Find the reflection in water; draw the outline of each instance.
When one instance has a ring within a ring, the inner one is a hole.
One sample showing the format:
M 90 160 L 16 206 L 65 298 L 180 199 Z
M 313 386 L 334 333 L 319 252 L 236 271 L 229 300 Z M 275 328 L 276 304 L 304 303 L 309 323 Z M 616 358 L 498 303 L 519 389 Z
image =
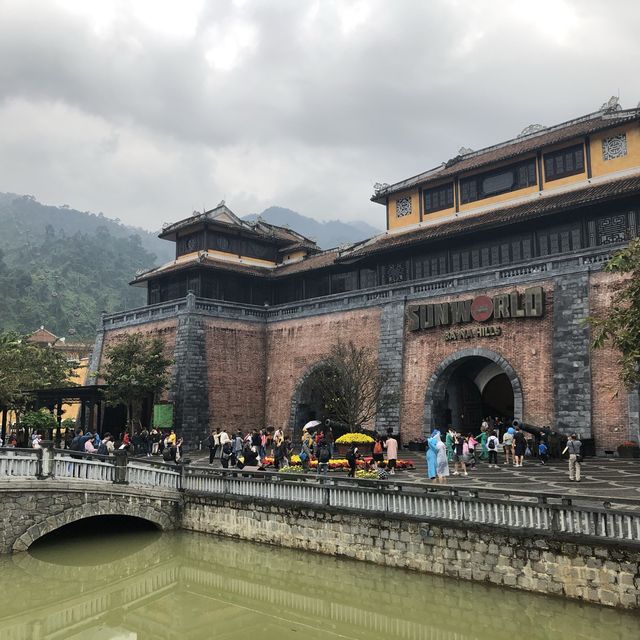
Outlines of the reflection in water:
M 40 640 L 57 638 L 91 640 L 247 639 L 263 640 L 339 638 L 358 639 L 378 637 L 414 640 L 499 640 L 516 637 L 530 640 L 565 638 L 598 639 L 615 636 L 618 640 L 637 639 L 637 618 L 631 614 L 507 590 L 289 550 L 182 532 L 148 537 L 141 548 L 138 534 L 132 538 L 78 540 L 72 545 L 42 547 L 37 553 L 0 557 L 0 592 L 8 595 L 0 612 L 0 640 Z M 75 558 L 89 552 L 98 563 L 90 567 L 75 565 Z

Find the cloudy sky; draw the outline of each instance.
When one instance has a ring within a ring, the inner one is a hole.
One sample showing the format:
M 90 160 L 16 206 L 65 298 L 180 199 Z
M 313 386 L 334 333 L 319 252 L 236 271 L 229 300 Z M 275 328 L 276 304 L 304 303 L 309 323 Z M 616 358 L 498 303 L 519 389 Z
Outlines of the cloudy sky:
M 423 171 L 455 155 L 462 145 L 476 149 L 512 137 L 530 123 L 553 124 L 597 109 L 610 96 L 619 93 L 623 107 L 634 107 L 640 100 L 640 3 L 633 0 L 73 0 L 0 0 L 0 190 L 35 195 L 40 201 L 99 212 L 151 230 L 224 200 L 241 216 L 278 204 L 319 219 L 365 220 L 383 227 L 383 207 L 369 203 L 373 182 L 392 182 Z

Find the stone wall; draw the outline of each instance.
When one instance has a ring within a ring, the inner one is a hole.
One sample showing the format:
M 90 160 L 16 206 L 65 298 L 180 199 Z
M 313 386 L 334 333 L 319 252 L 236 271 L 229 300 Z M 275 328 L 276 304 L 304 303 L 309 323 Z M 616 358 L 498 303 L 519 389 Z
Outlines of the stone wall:
M 187 495 L 182 520 L 182 527 L 189 530 L 232 537 L 287 547 L 310 550 L 332 556 L 342 556 L 389 566 L 401 567 L 427 573 L 511 587 L 522 590 L 556 595 L 624 608 L 640 608 L 640 549 L 623 548 L 619 545 L 596 545 L 579 541 L 559 542 L 541 531 L 539 535 L 507 533 L 487 528 L 474 528 L 395 518 L 389 514 L 374 514 L 367 518 L 360 514 L 311 509 L 304 505 L 272 506 L 249 501 Z
M 552 364 L 554 380 L 555 426 L 563 433 L 576 432 L 581 439 L 592 437 L 591 420 L 592 399 L 591 394 L 590 330 L 585 321 L 589 314 L 589 273 L 580 273 L 557 277 L 554 282 L 553 331 L 553 341 Z

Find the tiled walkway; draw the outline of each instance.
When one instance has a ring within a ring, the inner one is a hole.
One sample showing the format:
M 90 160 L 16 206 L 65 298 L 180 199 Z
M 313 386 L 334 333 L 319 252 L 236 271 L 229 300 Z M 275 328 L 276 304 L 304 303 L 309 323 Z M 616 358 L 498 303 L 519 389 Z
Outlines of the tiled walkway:
M 484 488 L 495 489 L 531 491 L 579 497 L 590 497 L 602 499 L 617 499 L 640 500 L 640 460 L 630 460 L 615 458 L 587 458 L 582 466 L 582 479 L 580 483 L 569 481 L 567 461 L 554 461 L 542 466 L 537 460 L 525 459 L 524 467 L 518 468 L 501 464 L 498 469 L 489 469 L 486 462 L 479 462 L 475 471 L 470 471 L 468 476 L 449 476 L 447 485 L 479 489 Z M 395 479 L 407 482 L 430 483 L 427 477 L 424 455 L 403 450 L 399 457 L 412 460 L 417 468 L 413 471 L 403 471 L 396 474 Z M 192 452 L 189 456 L 195 466 L 208 466 L 208 460 L 204 453 Z M 221 465 L 217 459 L 213 466 L 218 469 Z M 347 474 L 331 472 L 338 476 Z

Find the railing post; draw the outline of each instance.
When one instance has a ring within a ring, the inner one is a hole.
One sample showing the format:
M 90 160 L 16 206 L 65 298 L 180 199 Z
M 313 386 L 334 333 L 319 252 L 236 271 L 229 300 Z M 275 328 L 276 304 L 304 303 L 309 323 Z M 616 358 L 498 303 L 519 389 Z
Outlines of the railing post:
M 114 484 L 128 484 L 128 458 L 127 451 L 118 449 L 119 450 L 114 451 L 115 463 Z
M 53 445 L 54 444 L 52 440 L 43 440 L 40 444 L 41 448 L 37 450 L 38 460 L 36 476 L 39 479 L 45 479 L 51 477 L 53 474 L 53 460 L 54 456 Z

